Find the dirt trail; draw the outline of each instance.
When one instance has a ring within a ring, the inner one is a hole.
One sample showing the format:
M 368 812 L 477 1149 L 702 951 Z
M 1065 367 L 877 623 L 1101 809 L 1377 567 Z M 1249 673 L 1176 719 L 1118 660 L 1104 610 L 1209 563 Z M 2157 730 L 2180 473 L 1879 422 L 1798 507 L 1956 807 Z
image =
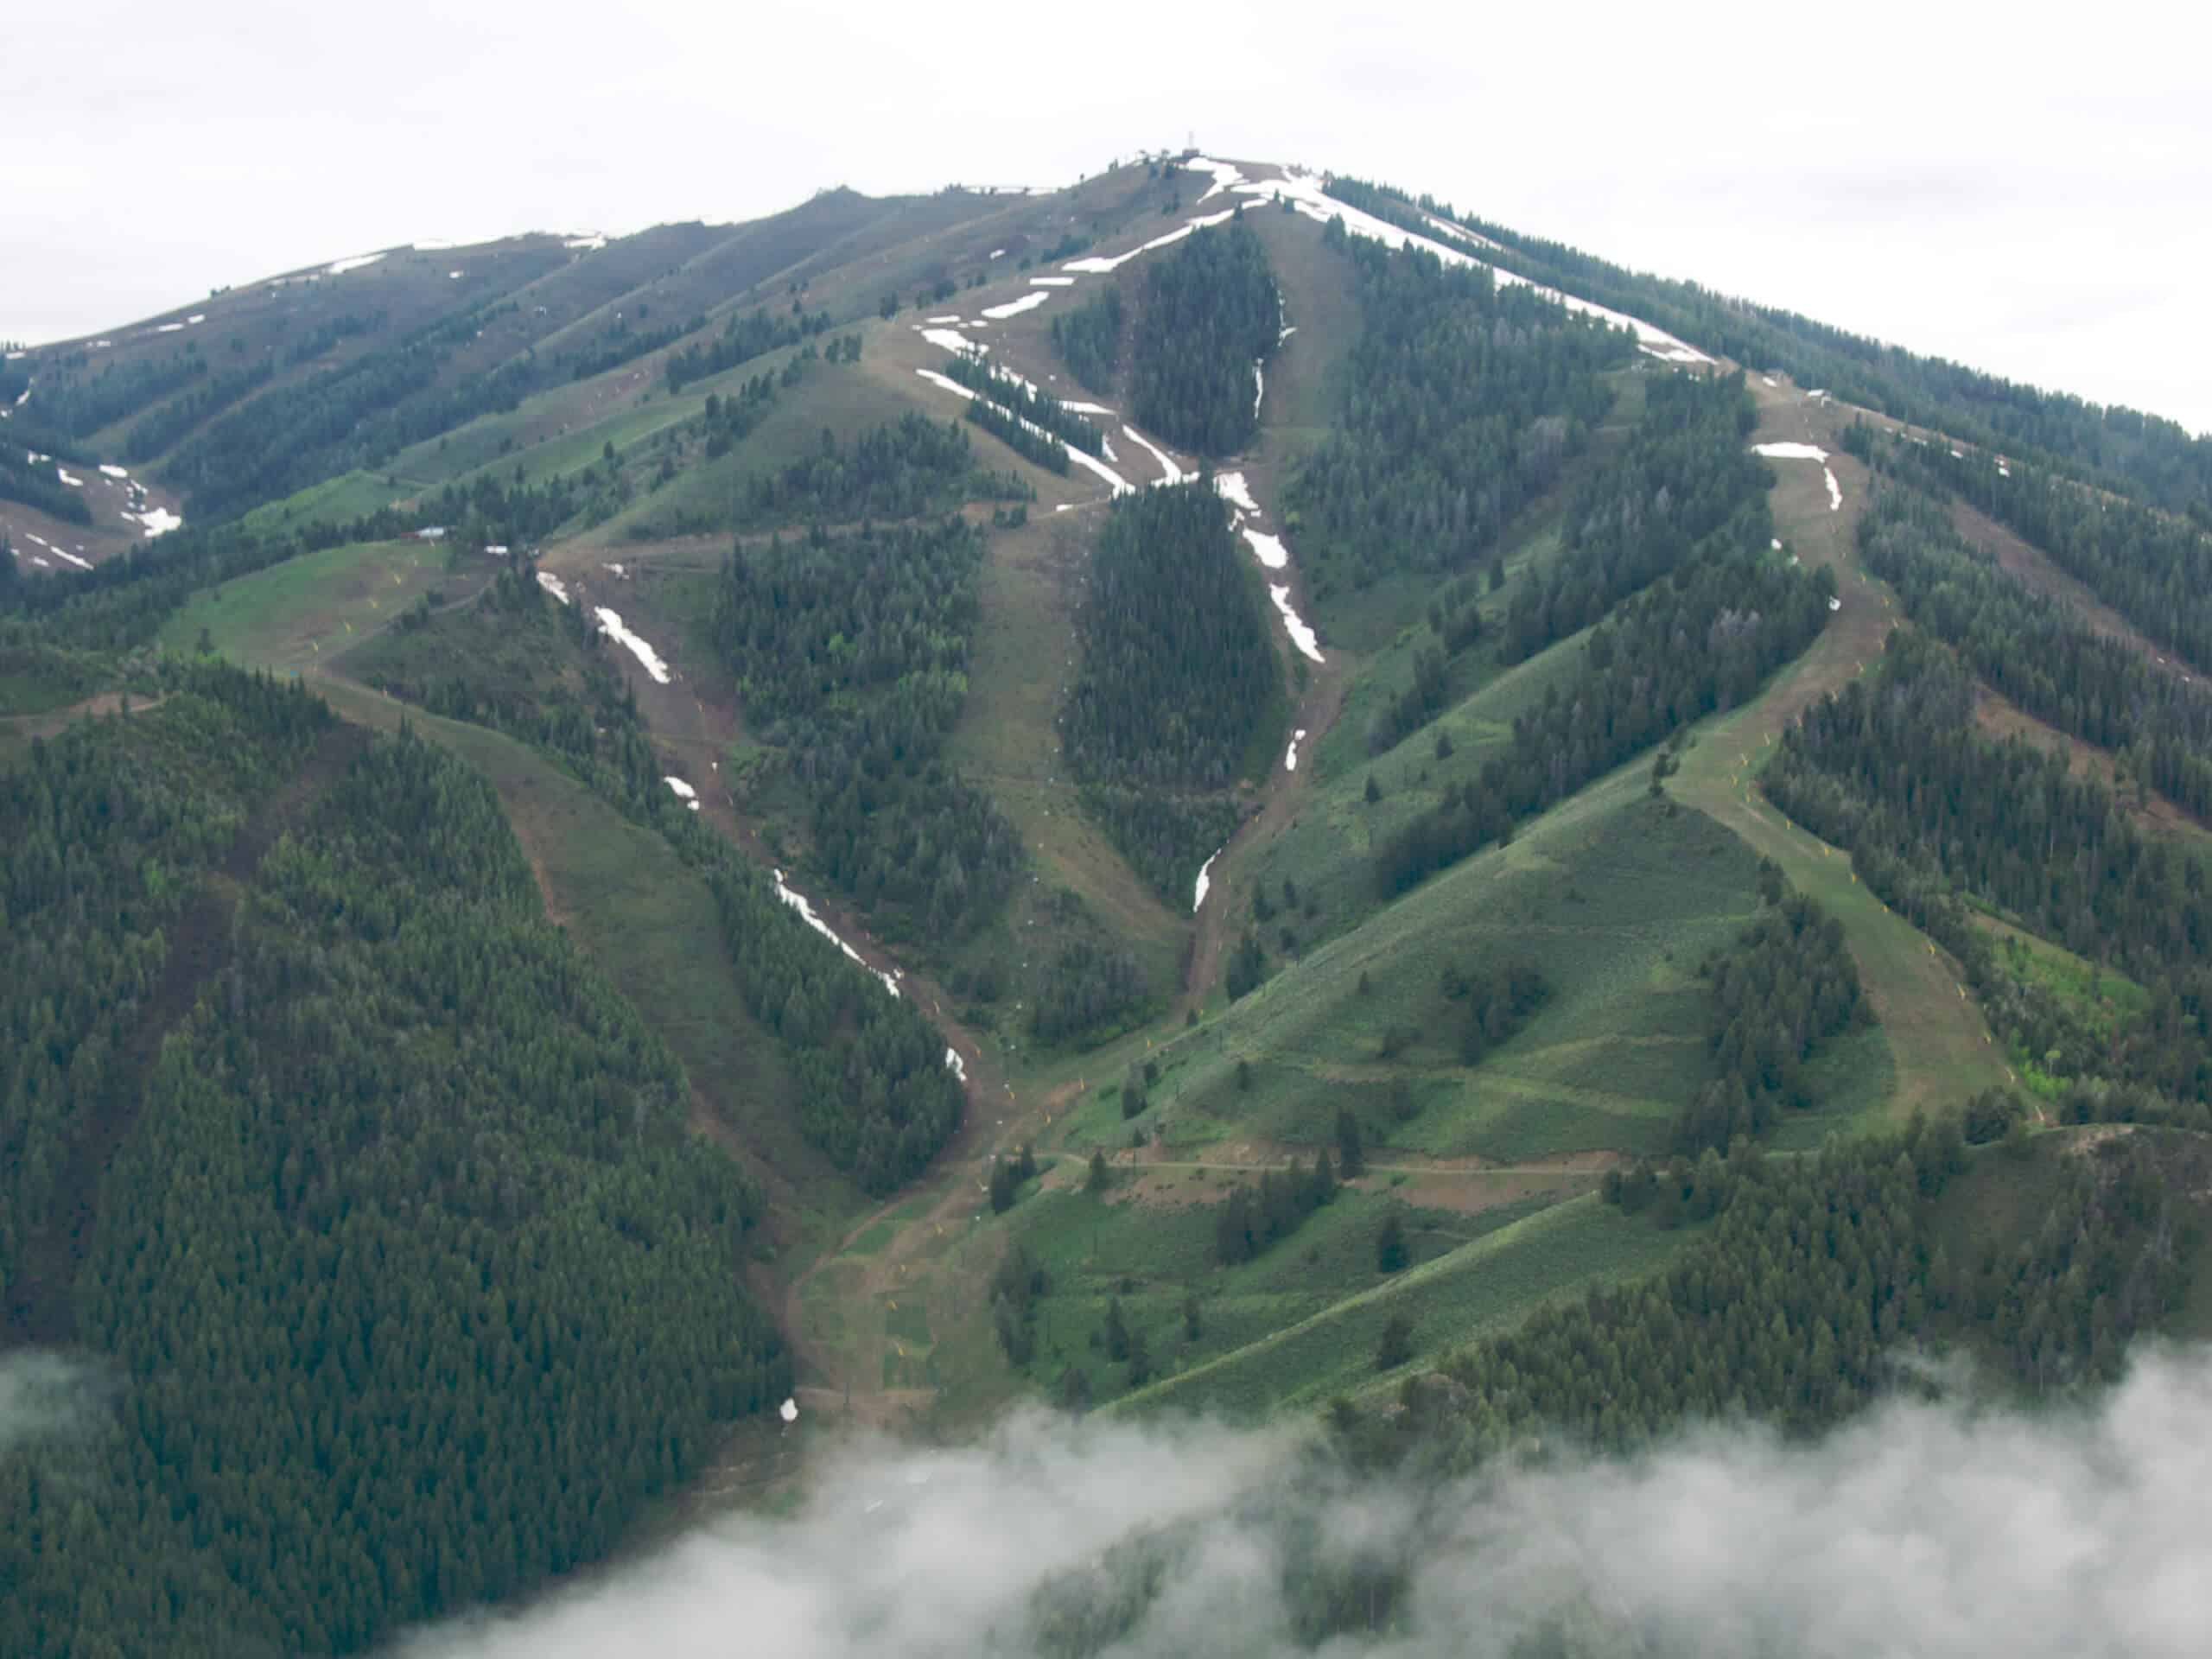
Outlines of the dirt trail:
M 308 804 L 344 772 L 370 741 L 367 731 L 340 721 L 324 732 L 298 773 L 248 817 L 218 866 L 201 881 L 181 915 L 167 929 L 167 948 L 160 978 L 138 1014 L 86 1119 L 76 1125 L 51 1211 L 25 1239 L 21 1271 L 10 1283 L 0 1337 L 5 1343 L 67 1344 L 74 1335 L 73 1285 L 92 1243 L 105 1175 L 135 1121 L 147 1080 L 167 1035 L 191 1011 L 203 987 L 221 971 L 230 955 L 234 903 L 278 836 L 301 821 Z

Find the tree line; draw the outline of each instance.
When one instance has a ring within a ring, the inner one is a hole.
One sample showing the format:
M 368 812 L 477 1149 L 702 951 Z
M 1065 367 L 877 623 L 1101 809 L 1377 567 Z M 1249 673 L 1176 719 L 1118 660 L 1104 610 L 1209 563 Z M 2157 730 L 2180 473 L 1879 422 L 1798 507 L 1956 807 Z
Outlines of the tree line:
M 1055 315 L 1050 336 L 1059 356 L 1075 378 L 1086 388 L 1102 395 L 1111 395 L 1115 388 L 1122 345 L 1124 308 L 1118 289 L 1110 286 L 1072 311 Z
M 1104 434 L 1089 417 L 1070 411 L 1060 399 L 992 366 L 987 359 L 973 352 L 955 353 L 945 369 L 948 376 L 1023 420 L 1094 456 L 1103 457 L 1105 448 Z

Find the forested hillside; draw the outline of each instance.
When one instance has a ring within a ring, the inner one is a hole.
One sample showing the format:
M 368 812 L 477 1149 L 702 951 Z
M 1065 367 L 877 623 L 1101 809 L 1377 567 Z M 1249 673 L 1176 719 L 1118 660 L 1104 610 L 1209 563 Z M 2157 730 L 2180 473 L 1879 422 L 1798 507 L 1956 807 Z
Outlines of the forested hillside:
M 78 1288 L 79 1336 L 120 1368 L 118 1410 L 59 1484 L 10 1466 L 0 1505 L 12 1592 L 1 1615 L 11 1651 L 359 1651 L 406 1622 L 518 1591 L 608 1550 L 644 1501 L 687 1478 L 714 1446 L 715 1426 L 780 1398 L 787 1372 L 776 1334 L 736 1285 L 741 1234 L 758 1201 L 733 1164 L 687 1136 L 682 1071 L 540 912 L 536 887 L 487 786 L 441 752 L 405 736 L 366 747 L 242 880 L 230 947 L 218 955 L 141 1081 L 136 1120 L 100 1186 L 98 1230 Z M 141 723 L 191 744 L 191 701 L 312 732 L 320 705 L 230 674 L 206 678 L 178 707 L 57 745 L 43 790 L 19 779 L 13 810 L 68 817 L 65 779 L 95 773 Z M 143 843 L 88 824 L 86 854 L 137 874 Z M 29 912 L 10 958 L 64 944 L 57 918 Z
M 1304 545 L 1322 572 L 1358 587 L 1390 572 L 1455 573 L 1478 561 L 1516 511 L 1550 484 L 1565 461 L 1582 449 L 1614 398 L 1599 373 L 1630 354 L 1619 335 L 1577 318 L 1525 289 L 1499 289 L 1483 270 L 1446 266 L 1418 251 L 1389 252 L 1370 239 L 1327 237 L 1354 265 L 1362 324 L 1347 362 L 1340 422 L 1298 472 L 1290 496 L 1310 529 Z
M 1060 721 L 1069 768 L 1090 789 L 1094 810 L 1135 864 L 1165 892 L 1180 899 L 1201 861 L 1221 842 L 1236 815 L 1225 793 L 1252 760 L 1251 746 L 1277 710 L 1282 675 L 1262 620 L 1262 601 L 1230 529 L 1229 510 L 1205 480 L 1154 490 L 1116 501 L 1099 537 L 1077 630 L 1082 655 Z
M 1132 339 L 1131 396 L 1137 422 L 1173 444 L 1216 456 L 1233 454 L 1249 442 L 1256 428 L 1261 399 L 1255 369 L 1276 347 L 1281 302 L 1259 238 L 1238 219 L 1225 226 L 1201 231 L 1146 270 Z M 1086 371 L 1103 357 L 1104 340 L 1076 348 Z M 1106 340 L 1113 333 L 1110 311 L 1101 320 Z

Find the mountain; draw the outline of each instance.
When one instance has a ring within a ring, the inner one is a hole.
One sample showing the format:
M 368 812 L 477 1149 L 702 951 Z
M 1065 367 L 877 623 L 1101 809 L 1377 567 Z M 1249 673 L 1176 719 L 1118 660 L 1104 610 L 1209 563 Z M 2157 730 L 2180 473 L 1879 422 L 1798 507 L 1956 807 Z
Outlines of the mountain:
M 10 963 L 0 1078 L 0 1629 L 10 1652 L 359 1652 L 464 1608 L 522 1599 L 734 1497 L 786 1491 L 837 1424 L 969 1433 L 1025 1397 L 1134 1421 L 1171 1410 L 1313 1421 L 1351 1466 L 1467 1471 L 1556 1430 L 1607 1452 L 1739 1412 L 1811 1434 L 1896 1393 L 1905 1347 L 1969 1354 L 1997 1397 L 2102 1388 L 2139 1335 L 2212 1329 L 2201 1244 L 2212 1096 L 2210 444 L 2154 417 L 2024 387 L 1556 246 L 1389 186 L 1187 153 L 1121 162 L 1065 190 L 872 199 L 839 189 L 756 223 L 378 250 L 225 289 L 183 309 L 0 365 L 0 917 Z M 1301 1630 L 1376 1629 L 1381 1580 L 1319 1583 Z M 35 1364 L 69 1429 L 7 1428 Z

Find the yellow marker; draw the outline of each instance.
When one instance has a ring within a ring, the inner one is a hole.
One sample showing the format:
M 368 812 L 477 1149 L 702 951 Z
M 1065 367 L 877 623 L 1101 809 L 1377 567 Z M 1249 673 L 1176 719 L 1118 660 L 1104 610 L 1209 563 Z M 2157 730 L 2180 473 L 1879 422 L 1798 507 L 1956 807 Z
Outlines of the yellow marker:
M 890 1300 L 887 1305 L 890 1311 L 896 1311 L 896 1304 L 895 1300 Z

